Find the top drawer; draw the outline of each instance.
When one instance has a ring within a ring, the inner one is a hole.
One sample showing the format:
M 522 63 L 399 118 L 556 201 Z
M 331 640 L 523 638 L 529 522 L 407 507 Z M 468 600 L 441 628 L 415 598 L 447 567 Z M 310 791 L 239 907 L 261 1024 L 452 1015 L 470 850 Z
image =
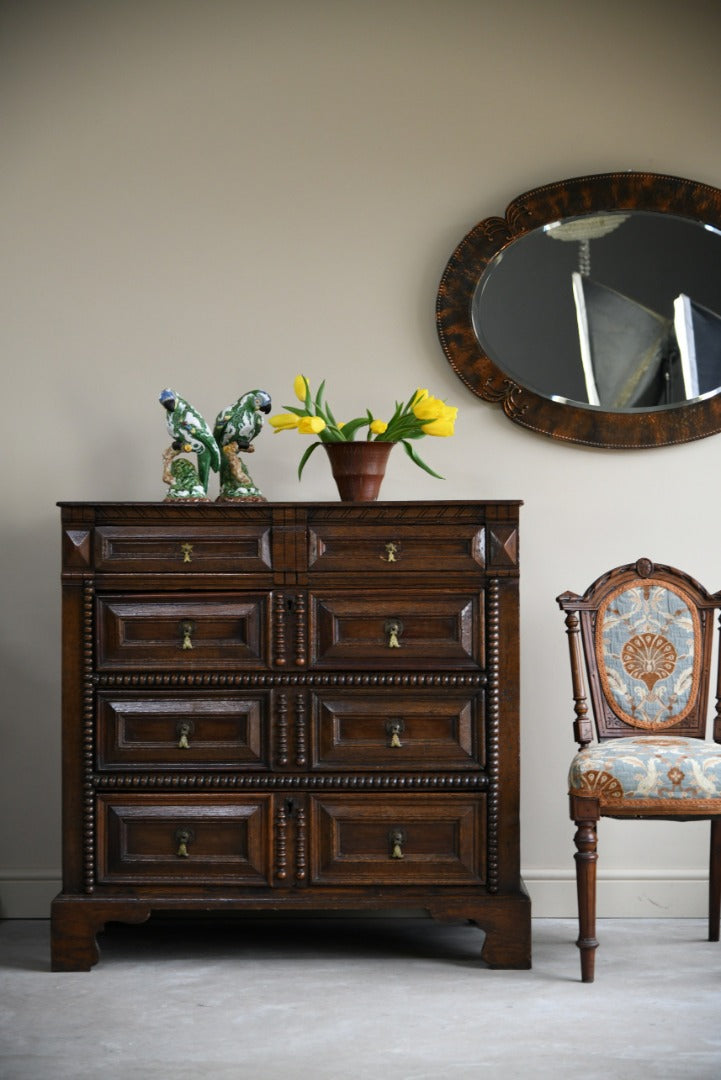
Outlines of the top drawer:
M 269 570 L 272 566 L 269 524 L 257 522 L 234 525 L 198 526 L 101 526 L 95 530 L 95 566 L 98 571 L 118 573 L 180 573 L 197 574 L 217 572 L 250 573 Z
M 485 529 L 476 521 L 456 522 L 452 524 L 428 523 L 421 520 L 413 522 L 374 524 L 363 522 L 360 526 L 343 522 L 315 520 L 309 528 L 309 569 L 314 573 L 383 573 L 392 577 L 395 573 L 415 573 L 437 575 L 439 566 L 443 567 L 443 574 L 477 572 L 485 566 Z

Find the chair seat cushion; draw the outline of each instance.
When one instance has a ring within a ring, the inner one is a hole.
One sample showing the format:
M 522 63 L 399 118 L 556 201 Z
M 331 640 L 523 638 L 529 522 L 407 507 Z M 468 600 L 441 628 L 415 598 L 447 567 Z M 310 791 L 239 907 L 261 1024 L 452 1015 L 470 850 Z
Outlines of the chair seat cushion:
M 613 739 L 587 747 L 577 753 L 571 764 L 569 775 L 569 790 L 572 795 L 597 797 L 603 810 L 608 811 L 629 809 L 644 812 L 663 813 L 666 806 L 669 813 L 700 815 L 721 812 L 721 744 L 690 738 L 655 735 Z

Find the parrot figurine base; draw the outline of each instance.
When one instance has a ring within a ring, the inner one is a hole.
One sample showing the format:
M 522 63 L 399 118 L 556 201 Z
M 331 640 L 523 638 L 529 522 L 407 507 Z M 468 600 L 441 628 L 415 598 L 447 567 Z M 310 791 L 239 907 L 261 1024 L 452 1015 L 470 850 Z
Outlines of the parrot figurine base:
M 187 459 L 178 457 L 179 451 L 170 446 L 163 454 L 163 480 L 169 488 L 164 501 L 209 502 L 208 496 L 200 481 L 197 469 Z
M 220 493 L 216 501 L 222 503 L 255 502 L 263 502 L 267 501 L 250 476 L 240 456 L 238 442 L 232 442 L 223 446 L 222 451 L 220 474 L 221 482 Z M 244 449 L 245 453 L 253 452 L 254 448 L 250 446 Z

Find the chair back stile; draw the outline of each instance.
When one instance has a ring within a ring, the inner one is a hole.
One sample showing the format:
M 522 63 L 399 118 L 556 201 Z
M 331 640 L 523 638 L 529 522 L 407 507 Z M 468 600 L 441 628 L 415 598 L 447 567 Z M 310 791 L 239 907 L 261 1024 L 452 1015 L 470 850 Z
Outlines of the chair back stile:
M 574 594 L 566 593 L 558 602 L 564 601 L 563 607 L 567 612 L 565 623 L 569 649 L 575 717 L 574 722 L 574 738 L 581 748 L 593 742 L 593 727 L 589 711 L 583 672 L 584 662 L 584 653 L 580 638 L 580 620 L 577 610 L 571 609 L 570 605 L 575 600 L 581 600 Z
M 719 613 L 718 619 L 719 627 L 716 691 L 715 706 L 715 711 L 712 729 L 712 737 L 715 742 L 721 744 L 721 590 L 714 595 Z

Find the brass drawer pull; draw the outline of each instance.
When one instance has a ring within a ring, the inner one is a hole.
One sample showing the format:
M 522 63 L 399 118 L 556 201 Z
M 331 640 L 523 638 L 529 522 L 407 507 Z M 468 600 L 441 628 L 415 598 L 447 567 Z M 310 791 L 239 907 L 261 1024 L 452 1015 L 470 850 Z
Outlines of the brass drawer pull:
M 389 619 L 385 621 L 384 630 L 388 637 L 388 648 L 400 648 L 399 636 L 403 631 L 403 622 L 399 619 Z
M 176 732 L 178 736 L 178 749 L 190 749 L 189 737 L 193 731 L 193 726 L 192 722 L 186 721 L 180 721 L 176 727 Z
M 193 644 L 191 638 L 191 636 L 194 631 L 195 627 L 193 622 L 189 620 L 183 620 L 180 624 L 180 631 L 183 636 L 182 645 L 182 650 L 188 650 L 193 649 Z
M 392 748 L 402 748 L 400 737 L 404 730 L 404 726 L 403 719 L 397 719 L 390 719 L 386 722 L 385 729 L 390 738 L 389 746 Z
M 405 842 L 405 833 L 400 829 L 394 829 L 389 834 L 389 840 L 391 849 L 391 853 L 390 857 L 393 859 L 404 859 L 403 846 Z
M 194 834 L 192 830 L 186 827 L 179 827 L 175 833 L 175 840 L 177 844 L 176 856 L 186 858 L 189 858 L 188 846 L 194 839 Z
M 183 563 L 191 563 L 192 559 L 193 549 L 193 544 L 186 542 L 180 544 L 180 550 L 183 557 Z
M 382 560 L 391 563 L 397 562 L 400 554 L 400 545 L 394 542 L 389 542 L 385 544 L 385 555 L 380 556 Z

